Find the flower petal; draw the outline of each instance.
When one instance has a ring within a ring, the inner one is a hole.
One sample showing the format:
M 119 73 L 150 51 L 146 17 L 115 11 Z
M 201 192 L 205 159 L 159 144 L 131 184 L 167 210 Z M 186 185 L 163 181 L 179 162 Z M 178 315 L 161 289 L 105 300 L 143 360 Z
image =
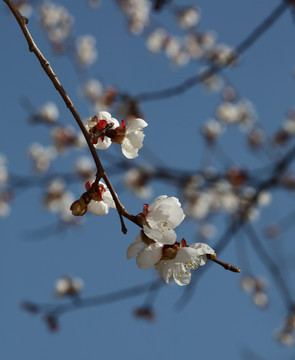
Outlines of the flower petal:
M 98 143 L 93 146 L 97 149 L 104 150 L 106 149 L 112 144 L 111 139 L 106 136 L 105 136 L 103 141 L 102 142 L 101 138 L 98 138 L 97 142 Z
M 145 247 L 139 252 L 136 261 L 138 267 L 145 270 L 152 268 L 161 258 L 163 254 L 162 249 L 162 245 L 156 243 Z
M 87 210 L 92 213 L 96 215 L 104 215 L 108 214 L 109 210 L 110 207 L 103 201 L 99 201 L 91 200 L 87 207 Z
M 130 245 L 127 250 L 127 258 L 128 260 L 136 256 L 138 253 L 142 248 L 144 244 L 144 242 L 142 240 L 141 233 L 139 233 L 134 242 L 131 244 Z
M 149 125 L 144 121 L 144 120 L 140 118 L 136 118 L 136 119 L 129 120 L 127 123 L 127 134 L 131 132 L 133 132 L 137 130 L 138 129 L 143 128 Z
M 130 159 L 136 158 L 138 155 L 138 149 L 133 146 L 127 138 L 126 137 L 121 145 L 123 155 L 127 158 Z

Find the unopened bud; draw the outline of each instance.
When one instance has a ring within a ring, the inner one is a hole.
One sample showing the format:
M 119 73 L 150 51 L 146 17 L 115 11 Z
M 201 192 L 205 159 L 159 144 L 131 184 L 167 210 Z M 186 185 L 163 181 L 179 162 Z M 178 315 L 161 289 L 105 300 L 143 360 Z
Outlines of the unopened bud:
M 78 200 L 77 200 L 71 205 L 70 210 L 71 210 L 73 215 L 76 216 L 83 216 L 87 211 L 87 206 L 89 202 L 86 201 L 83 196 Z

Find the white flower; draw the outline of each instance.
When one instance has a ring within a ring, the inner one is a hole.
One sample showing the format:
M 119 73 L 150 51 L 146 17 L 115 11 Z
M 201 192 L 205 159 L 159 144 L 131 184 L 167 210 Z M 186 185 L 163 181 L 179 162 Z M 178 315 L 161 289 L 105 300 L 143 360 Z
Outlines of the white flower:
M 34 170 L 37 172 L 44 172 L 48 170 L 51 164 L 51 162 L 56 156 L 56 151 L 54 147 L 50 146 L 45 147 L 42 145 L 38 143 L 34 143 L 29 146 L 28 154 L 33 161 L 34 163 Z
M 112 118 L 110 113 L 105 111 L 102 111 L 97 114 L 90 120 L 88 122 L 85 126 L 88 131 L 93 134 L 100 131 L 104 130 L 107 124 L 113 124 L 113 129 L 117 127 L 119 127 L 119 122 L 114 118 Z M 110 138 L 106 136 L 101 136 L 101 137 L 93 139 L 93 143 L 95 148 L 102 150 L 106 149 L 110 146 L 112 142 L 111 138 Z
M 174 197 L 167 197 L 166 195 L 162 195 L 157 198 L 153 201 L 151 205 L 145 205 L 144 210 L 145 223 L 143 226 L 143 230 L 146 235 L 150 238 L 162 244 L 174 244 L 176 238 L 176 234 L 173 229 L 181 223 L 185 216 L 180 203 L 178 199 Z
M 200 9 L 196 8 L 191 6 L 192 7 L 188 7 L 178 13 L 178 22 L 181 28 L 186 29 L 190 28 L 194 26 L 199 22 L 200 18 Z
M 207 259 L 206 254 L 214 254 L 214 250 L 206 244 L 202 243 L 195 243 L 188 247 L 183 247 L 179 249 L 177 253 L 175 258 L 170 260 L 161 260 L 155 267 L 160 273 L 163 277 L 167 284 L 173 276 L 173 278 L 177 284 L 181 286 L 189 284 L 191 279 L 191 275 L 190 270 L 196 270 L 200 266 L 205 265 Z
M 143 144 L 143 140 L 145 136 L 142 130 L 142 128 L 146 127 L 148 125 L 143 119 L 137 118 L 131 120 L 127 122 L 125 136 L 121 144 L 122 149 L 122 153 L 129 159 L 132 159 L 138 156 L 138 150 L 142 148 Z
M 40 108 L 38 112 L 38 116 L 40 117 L 40 120 L 45 122 L 46 123 L 55 123 L 58 119 L 59 115 L 59 111 L 57 107 L 54 102 L 48 101 L 50 102 L 47 102 Z
M 136 262 L 138 267 L 145 270 L 153 267 L 161 258 L 163 254 L 163 245 L 156 242 L 152 242 L 148 245 L 143 241 L 151 240 L 146 238 L 146 237 L 142 231 L 141 231 L 132 244 L 128 247 L 127 252 L 127 259 L 129 260 L 137 255 Z
M 146 43 L 148 50 L 154 53 L 158 53 L 159 52 L 163 49 L 165 43 L 166 37 L 167 39 L 167 34 L 165 30 L 161 28 L 158 28 L 148 35 L 148 37 Z
M 89 66 L 94 63 L 97 58 L 96 41 L 96 39 L 91 35 L 84 35 L 86 36 L 81 36 L 77 38 L 76 45 L 76 54 L 78 62 L 81 66 L 85 67 Z
M 55 286 L 55 292 L 56 296 L 63 297 L 63 296 L 72 295 L 78 294 L 83 288 L 84 284 L 82 279 L 78 278 L 72 278 L 68 276 L 64 276 L 56 281 Z
M 108 214 L 110 207 L 115 208 L 115 204 L 113 200 L 112 196 L 109 190 L 104 183 L 100 182 L 99 183 L 99 195 L 101 199 L 100 201 L 92 200 L 90 202 L 87 206 L 87 210 L 95 215 L 104 215 Z

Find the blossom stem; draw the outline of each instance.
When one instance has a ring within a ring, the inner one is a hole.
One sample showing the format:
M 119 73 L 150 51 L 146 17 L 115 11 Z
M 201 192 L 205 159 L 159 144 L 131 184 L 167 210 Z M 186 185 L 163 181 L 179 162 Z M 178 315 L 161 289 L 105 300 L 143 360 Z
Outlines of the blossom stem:
M 241 269 L 228 263 L 223 262 L 219 260 L 216 258 L 216 254 L 208 254 L 206 255 L 209 260 L 211 260 L 216 263 L 220 265 L 226 270 L 231 270 L 229 271 L 240 273 L 241 271 Z
M 124 223 L 123 214 L 127 213 L 119 200 L 103 167 L 96 151 L 92 143 L 92 139 L 84 125 L 84 124 L 78 112 L 72 102 L 49 63 L 35 43 L 27 27 L 28 19 L 22 16 L 11 0 L 3 0 L 7 5 L 16 19 L 24 35 L 29 46 L 29 51 L 34 53 L 43 69 L 63 99 L 68 109 L 69 109 L 81 130 L 89 148 L 97 169 L 96 178 L 96 182 L 103 178 L 110 191 L 116 206 L 116 208 L 120 218 L 122 232 L 126 235 L 127 229 Z M 129 214 L 128 214 L 127 218 L 133 217 Z M 132 221 L 136 223 L 133 219 Z

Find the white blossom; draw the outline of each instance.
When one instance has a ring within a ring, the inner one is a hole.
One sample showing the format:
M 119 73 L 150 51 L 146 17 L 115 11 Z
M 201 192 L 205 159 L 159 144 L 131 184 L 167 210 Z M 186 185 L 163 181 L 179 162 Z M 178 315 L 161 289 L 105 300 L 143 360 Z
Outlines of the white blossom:
M 205 265 L 207 259 L 206 254 L 214 254 L 214 250 L 206 244 L 202 243 L 196 243 L 187 247 L 183 247 L 179 249 L 177 253 L 175 258 L 170 260 L 161 260 L 155 267 L 160 273 L 163 277 L 167 284 L 171 280 L 169 279 L 173 278 L 177 284 L 181 286 L 189 284 L 191 277 L 191 270 L 196 270 L 200 266 Z
M 119 127 L 119 122 L 114 118 L 112 118 L 110 113 L 105 111 L 102 111 L 97 114 L 90 120 L 88 122 L 85 126 L 87 130 L 91 133 L 96 133 L 93 131 L 101 131 L 105 128 L 107 124 L 113 124 L 113 129 L 117 127 Z M 102 150 L 106 149 L 110 146 L 112 142 L 110 138 L 106 136 L 102 136 L 94 141 L 93 141 L 95 149 L 96 148 Z
M 58 119 L 59 115 L 59 111 L 54 102 L 48 101 L 40 108 L 38 112 L 38 116 L 40 119 L 40 120 L 50 124 L 55 123 Z
M 143 119 L 137 118 L 128 121 L 126 127 L 126 132 L 123 140 L 121 144 L 122 149 L 122 153 L 129 159 L 132 159 L 138 156 L 138 150 L 142 148 L 143 144 L 143 140 L 145 136 L 142 129 L 148 125 Z
M 127 252 L 127 258 L 128 260 L 136 256 L 137 256 L 136 261 L 138 267 L 145 270 L 153 267 L 161 258 L 163 254 L 163 245 L 156 242 L 152 242 L 148 245 L 144 242 L 145 236 L 142 231 L 138 235 L 133 243 L 128 247 Z
M 97 201 L 92 199 L 88 205 L 87 206 L 87 210 L 95 215 L 104 215 L 108 214 L 110 208 L 115 208 L 115 204 L 113 200 L 112 196 L 109 190 L 103 182 L 99 182 L 99 188 L 101 199 L 101 201 Z
M 179 25 L 184 29 L 186 29 L 190 28 L 194 26 L 199 22 L 200 18 L 200 9 L 192 6 L 190 6 L 180 11 L 177 16 Z
M 83 288 L 84 284 L 82 279 L 78 278 L 73 278 L 68 276 L 64 276 L 56 281 L 55 286 L 55 292 L 56 296 L 61 297 L 63 297 L 69 295 L 74 295 L 80 293 Z
M 167 197 L 166 195 L 162 195 L 155 199 L 150 206 L 146 205 L 144 210 L 145 222 L 146 222 L 143 226 L 143 230 L 146 235 L 150 238 L 161 244 L 173 244 L 176 239 L 176 234 L 173 229 L 181 223 L 185 216 L 181 207 L 181 205 L 178 199 L 174 197 Z
M 154 53 L 157 53 L 163 50 L 167 36 L 168 36 L 165 30 L 161 28 L 158 28 L 148 35 L 146 43 L 148 50 Z
M 81 36 L 77 38 L 76 45 L 76 54 L 78 63 L 82 66 L 85 67 L 89 66 L 94 63 L 97 58 L 96 41 L 96 39 L 91 35 L 84 35 L 86 36 Z

